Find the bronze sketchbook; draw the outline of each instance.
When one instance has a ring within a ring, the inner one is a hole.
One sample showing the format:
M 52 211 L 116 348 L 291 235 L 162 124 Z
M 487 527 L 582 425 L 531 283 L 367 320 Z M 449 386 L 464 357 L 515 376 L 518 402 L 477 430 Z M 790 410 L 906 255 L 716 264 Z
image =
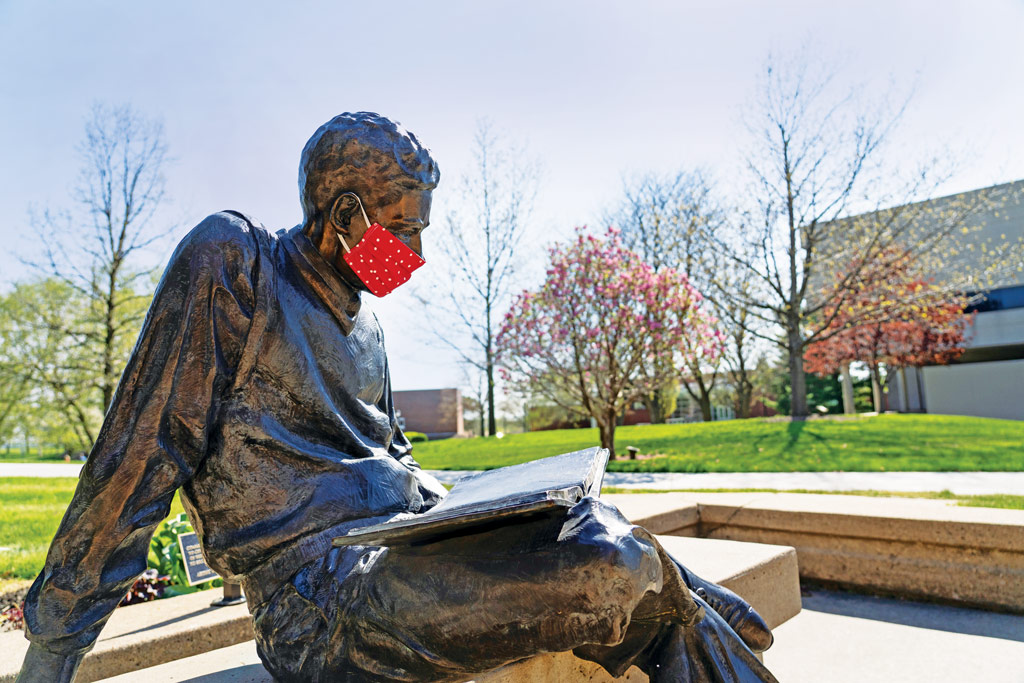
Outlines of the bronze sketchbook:
M 385 522 L 355 529 L 333 539 L 334 546 L 363 545 L 386 546 L 428 542 L 435 537 L 445 537 L 471 531 L 478 526 L 512 521 L 562 508 L 571 507 L 585 497 L 599 495 L 609 455 L 607 449 L 595 447 L 583 450 L 465 476 L 458 480 L 441 503 L 423 514 L 403 514 Z

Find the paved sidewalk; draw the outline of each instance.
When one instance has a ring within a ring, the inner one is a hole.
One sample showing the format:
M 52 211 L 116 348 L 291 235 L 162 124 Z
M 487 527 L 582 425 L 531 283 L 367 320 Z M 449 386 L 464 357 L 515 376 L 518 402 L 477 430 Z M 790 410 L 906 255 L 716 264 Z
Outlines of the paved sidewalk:
M 776 643 L 764 655 L 766 664 L 780 681 L 795 683 L 919 683 L 938 681 L 983 681 L 987 683 L 1024 683 L 1024 616 L 988 612 L 977 610 L 819 590 L 803 596 L 803 612 L 775 629 Z
M 903 492 L 934 492 L 947 490 L 959 495 L 986 494 L 1007 494 L 1024 495 L 1024 472 L 802 472 L 780 473 L 704 473 L 696 474 L 674 473 L 607 472 L 603 486 L 610 487 L 653 489 L 734 489 L 757 488 L 785 490 L 799 489 L 829 491 L 872 490 Z M 461 476 L 472 473 L 467 471 L 430 471 L 444 483 L 452 483 Z
M 83 463 L 0 463 L 0 477 L 78 477 Z
M 608 487 L 655 489 L 725 489 L 760 488 L 786 490 L 800 489 L 829 491 L 874 490 L 901 492 L 933 492 L 947 490 L 959 495 L 990 494 L 1005 494 L 1024 495 L 1024 472 L 802 472 L 780 473 L 703 473 L 697 474 L 671 473 L 608 472 L 603 483 Z M 77 477 L 81 466 L 77 463 L 0 463 L 0 477 Z M 429 471 L 444 483 L 451 483 L 472 471 Z

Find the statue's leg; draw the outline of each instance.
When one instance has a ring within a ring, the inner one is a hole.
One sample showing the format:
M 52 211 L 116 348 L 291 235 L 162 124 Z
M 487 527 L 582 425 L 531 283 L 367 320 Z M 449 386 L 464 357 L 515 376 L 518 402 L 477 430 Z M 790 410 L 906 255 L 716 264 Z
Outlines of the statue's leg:
M 694 671 L 704 671 L 720 652 L 730 670 L 747 670 L 731 660 L 749 651 L 716 614 L 708 621 L 699 600 L 694 600 L 674 564 L 649 533 L 628 523 L 615 508 L 589 499 L 572 509 L 563 519 L 505 527 L 418 548 L 335 548 L 324 558 L 305 567 L 254 612 L 258 649 L 269 670 L 280 680 L 419 681 L 465 680 L 471 675 L 541 653 L 571 650 L 589 645 L 641 665 L 667 667 L 678 658 L 694 657 Z M 772 680 L 769 675 L 721 680 Z M 672 628 L 679 628 L 685 637 L 672 638 Z M 587 657 L 604 664 L 608 657 Z
M 718 613 L 696 595 L 697 605 L 703 608 L 703 619 L 687 627 L 671 621 L 665 622 L 637 621 L 630 624 L 623 642 L 615 646 L 586 645 L 572 650 L 577 656 L 599 663 L 613 675 L 623 675 L 633 664 L 647 673 L 652 683 L 672 682 L 685 683 L 771 683 L 777 680 L 735 633 Z
M 648 674 L 653 683 L 676 681 L 691 683 L 742 683 L 771 682 L 776 680 L 720 613 L 691 588 L 695 585 L 704 593 L 716 592 L 729 613 L 756 617 L 757 623 L 764 624 L 747 603 L 730 591 L 701 579 L 681 567 L 647 531 L 638 528 L 634 535 L 648 534 L 650 541 L 657 549 L 664 568 L 663 586 L 660 592 L 649 594 L 637 605 L 622 643 L 614 646 L 587 645 L 574 649 L 575 655 L 597 662 L 614 675 L 622 675 L 633 664 Z M 697 607 L 698 619 L 681 619 L 675 615 L 687 613 L 691 604 Z M 764 630 L 770 642 L 770 631 L 764 625 Z
M 704 608 L 704 618 L 695 625 L 687 627 L 669 622 L 660 624 L 642 623 L 631 624 L 623 644 L 615 647 L 585 646 L 573 651 L 578 656 L 599 663 L 615 675 L 622 675 L 633 663 L 646 673 L 653 683 L 777 683 L 774 677 L 720 616 L 698 597 L 696 602 Z

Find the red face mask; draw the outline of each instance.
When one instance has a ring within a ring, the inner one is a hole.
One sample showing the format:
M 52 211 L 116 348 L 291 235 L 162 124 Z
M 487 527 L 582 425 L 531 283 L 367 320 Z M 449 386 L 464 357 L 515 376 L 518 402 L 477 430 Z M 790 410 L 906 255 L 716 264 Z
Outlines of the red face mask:
M 375 296 L 383 297 L 409 280 L 413 271 L 425 264 L 425 260 L 410 248 L 377 223 L 370 223 L 361 202 L 357 196 L 352 194 L 358 204 L 363 218 L 368 228 L 359 242 L 350 249 L 342 235 L 337 233 L 345 252 L 343 258 L 352 270 Z

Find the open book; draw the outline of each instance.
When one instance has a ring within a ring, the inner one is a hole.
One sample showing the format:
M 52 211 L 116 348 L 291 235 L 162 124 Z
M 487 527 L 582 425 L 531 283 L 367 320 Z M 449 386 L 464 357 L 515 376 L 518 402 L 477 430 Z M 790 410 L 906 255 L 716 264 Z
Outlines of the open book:
M 433 538 L 455 535 L 481 525 L 497 523 L 564 507 L 571 507 L 584 497 L 599 495 L 609 455 L 608 450 L 596 447 L 516 465 L 487 471 L 460 478 L 443 501 L 425 513 L 419 514 L 403 513 L 388 521 L 370 526 L 353 529 L 332 541 L 335 546 L 360 545 L 388 546 L 401 544 L 429 542 Z

